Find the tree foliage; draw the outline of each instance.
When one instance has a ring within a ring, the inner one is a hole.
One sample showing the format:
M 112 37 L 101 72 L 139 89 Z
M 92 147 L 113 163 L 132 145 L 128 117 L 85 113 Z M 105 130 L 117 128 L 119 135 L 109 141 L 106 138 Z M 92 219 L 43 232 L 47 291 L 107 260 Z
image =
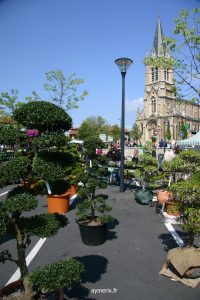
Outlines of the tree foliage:
M 110 130 L 110 134 L 113 138 L 113 140 L 115 143 L 120 140 L 120 131 L 121 131 L 120 127 L 116 124 L 112 125 L 114 126 L 111 126 Z
M 44 89 L 49 92 L 50 96 L 50 101 L 54 102 L 58 105 L 67 110 L 74 108 L 78 108 L 78 102 L 82 100 L 87 96 L 88 92 L 85 90 L 79 95 L 77 95 L 78 91 L 78 87 L 84 82 L 83 79 L 77 78 L 75 73 L 71 74 L 67 77 L 64 74 L 62 70 L 52 70 L 48 72 L 46 72 L 46 78 L 47 82 L 44 85 Z
M 168 122 L 167 127 L 165 134 L 166 139 L 169 141 L 171 140 L 171 136 L 172 136 L 170 129 L 170 125 Z
M 142 136 L 142 131 L 140 130 L 138 125 L 136 124 L 138 123 L 134 123 L 131 132 L 130 130 L 130 135 L 134 140 L 139 141 L 140 141 L 140 139 Z
M 184 132 L 183 133 L 182 139 L 186 139 L 188 136 L 188 131 L 186 127 L 186 126 L 182 120 L 181 125 L 180 131 Z
M 15 108 L 19 105 L 18 98 L 18 90 L 11 89 L 10 92 L 1 92 L 0 97 L 0 104 L 6 114 L 11 115 L 12 115 L 13 112 Z
M 49 132 L 62 131 L 69 130 L 72 124 L 72 120 L 70 116 L 60 107 L 56 106 L 55 104 L 44 101 L 31 101 L 33 102 L 23 104 L 13 112 L 13 116 L 16 121 L 24 126 L 29 129 L 37 129 L 41 132 Z
M 199 84 L 200 78 L 200 37 L 199 33 L 200 15 L 200 8 L 195 8 L 190 11 L 183 9 L 179 12 L 179 16 L 175 20 L 175 25 L 174 32 L 175 38 L 169 37 L 165 40 L 166 44 L 171 46 L 170 47 L 173 52 L 175 65 L 175 70 L 177 82 L 182 92 L 181 96 L 187 96 L 189 91 L 196 99 L 199 104 L 200 88 Z
M 83 140 L 87 139 L 89 137 L 99 137 L 99 134 L 105 132 L 105 127 L 106 123 L 105 119 L 100 116 L 97 117 L 91 116 L 84 121 L 82 123 L 79 129 L 78 134 L 78 138 L 82 139 Z

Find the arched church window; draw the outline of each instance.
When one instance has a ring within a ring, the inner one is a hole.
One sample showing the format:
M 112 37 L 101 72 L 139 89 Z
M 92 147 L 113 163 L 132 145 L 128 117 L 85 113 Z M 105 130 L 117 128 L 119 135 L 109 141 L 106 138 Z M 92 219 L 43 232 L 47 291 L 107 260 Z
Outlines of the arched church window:
M 152 82 L 156 81 L 155 80 L 155 74 L 154 73 L 155 71 L 153 67 L 151 69 L 152 78 Z
M 169 70 L 167 69 L 165 69 L 164 73 L 165 81 L 169 81 Z
M 155 80 L 158 81 L 158 67 L 156 67 L 155 70 Z
M 153 115 L 156 111 L 156 101 L 155 97 L 152 97 L 151 102 L 152 109 L 152 113 Z

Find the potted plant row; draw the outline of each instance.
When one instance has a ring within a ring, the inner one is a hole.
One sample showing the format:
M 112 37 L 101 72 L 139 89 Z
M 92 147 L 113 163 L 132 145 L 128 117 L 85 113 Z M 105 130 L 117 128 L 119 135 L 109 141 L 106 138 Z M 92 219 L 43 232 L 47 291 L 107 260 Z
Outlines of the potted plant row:
M 35 214 L 34 210 L 38 207 L 38 199 L 34 191 L 30 188 L 32 181 L 36 178 L 47 180 L 62 180 L 65 176 L 65 170 L 68 160 L 62 149 L 66 141 L 64 137 L 64 131 L 70 129 L 72 121 L 68 114 L 61 108 L 53 104 L 43 101 L 33 101 L 29 103 L 23 104 L 18 108 L 14 110 L 13 116 L 16 126 L 13 130 L 19 134 L 12 134 L 13 140 L 7 139 L 5 135 L 0 135 L 4 145 L 8 146 L 12 144 L 17 145 L 17 149 L 13 158 L 0 164 L 0 186 L 4 187 L 22 178 L 26 178 L 28 182 L 26 185 L 18 186 L 9 192 L 5 200 L 0 203 L 0 237 L 5 237 L 8 233 L 16 240 L 17 258 L 14 259 L 12 255 L 9 251 L 5 250 L 0 253 L 0 259 L 3 264 L 9 261 L 15 262 L 20 270 L 24 289 L 25 299 L 30 300 L 35 299 L 38 288 L 47 290 L 62 287 L 66 284 L 68 287 L 75 282 L 79 282 L 83 268 L 79 263 L 61 262 L 51 267 L 44 267 L 39 274 L 37 272 L 31 283 L 30 274 L 25 258 L 27 249 L 31 242 L 31 236 L 37 236 L 41 238 L 54 236 L 58 230 L 68 224 L 67 216 L 56 214 Z M 20 127 L 24 127 L 28 130 L 37 130 L 38 134 L 34 136 L 30 139 L 26 132 L 20 132 Z M 28 211 L 28 215 L 23 214 Z M 45 277 L 48 279 L 45 283 Z M 43 164 L 39 165 L 42 160 Z

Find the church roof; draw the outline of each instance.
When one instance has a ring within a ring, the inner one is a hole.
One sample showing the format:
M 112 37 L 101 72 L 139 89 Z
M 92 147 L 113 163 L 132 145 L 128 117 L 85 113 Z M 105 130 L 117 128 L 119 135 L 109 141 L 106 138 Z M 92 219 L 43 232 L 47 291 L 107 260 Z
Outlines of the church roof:
M 157 57 L 163 56 L 163 50 L 166 50 L 166 47 L 164 43 L 164 35 L 162 27 L 160 20 L 160 18 L 158 18 L 154 40 L 152 50 L 152 55 L 155 55 Z

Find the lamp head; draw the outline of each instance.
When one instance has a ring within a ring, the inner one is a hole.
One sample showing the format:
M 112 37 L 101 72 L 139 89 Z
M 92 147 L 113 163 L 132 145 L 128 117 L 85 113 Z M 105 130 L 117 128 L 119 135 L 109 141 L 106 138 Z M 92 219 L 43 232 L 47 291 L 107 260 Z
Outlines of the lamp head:
M 129 67 L 133 62 L 131 59 L 127 58 L 118 58 L 120 59 L 116 59 L 115 62 L 118 67 L 119 67 L 120 71 L 122 74 L 126 74 L 127 71 Z

